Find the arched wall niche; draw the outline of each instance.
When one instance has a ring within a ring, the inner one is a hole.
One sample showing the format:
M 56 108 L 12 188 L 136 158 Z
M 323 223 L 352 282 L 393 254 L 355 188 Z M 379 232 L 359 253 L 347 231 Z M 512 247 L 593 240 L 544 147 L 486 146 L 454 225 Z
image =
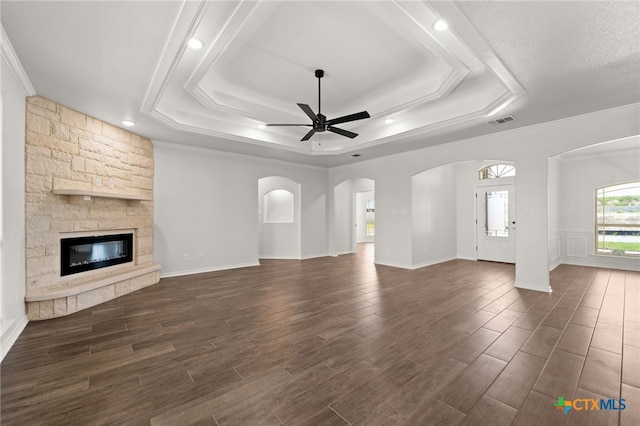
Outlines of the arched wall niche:
M 301 259 L 301 185 L 293 180 L 282 176 L 268 176 L 258 179 L 258 219 L 259 241 L 259 259 Z
M 295 197 L 293 193 L 285 189 L 274 189 L 264 194 L 263 199 L 263 223 L 295 223 Z

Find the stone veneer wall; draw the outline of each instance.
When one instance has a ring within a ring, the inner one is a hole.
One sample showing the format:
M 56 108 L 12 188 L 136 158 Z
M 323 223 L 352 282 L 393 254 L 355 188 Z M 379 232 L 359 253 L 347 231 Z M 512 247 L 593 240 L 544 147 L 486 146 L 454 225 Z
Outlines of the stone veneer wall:
M 26 296 L 29 319 L 45 319 L 69 314 L 158 282 L 159 278 L 158 268 L 151 273 L 87 290 L 87 282 L 97 278 L 104 278 L 105 273 L 86 273 L 60 278 L 59 233 L 87 231 L 104 231 L 134 228 L 136 237 L 134 259 L 136 266 L 153 264 L 153 147 L 151 141 L 38 96 L 27 98 L 26 126 Z M 125 199 L 92 197 L 88 200 L 76 196 L 56 195 L 53 190 L 68 189 L 125 195 L 147 196 L 152 201 L 129 201 Z M 84 286 L 85 290 L 67 297 L 48 300 L 45 296 L 50 291 Z

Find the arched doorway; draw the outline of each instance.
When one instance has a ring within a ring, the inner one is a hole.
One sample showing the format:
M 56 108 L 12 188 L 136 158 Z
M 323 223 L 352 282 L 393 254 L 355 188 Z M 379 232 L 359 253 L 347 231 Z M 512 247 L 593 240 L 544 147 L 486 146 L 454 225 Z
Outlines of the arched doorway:
M 634 187 L 633 182 L 640 182 L 640 135 L 575 149 L 549 158 L 547 166 L 548 184 L 548 258 L 550 271 L 561 264 L 569 264 L 618 269 L 639 270 L 638 253 L 640 249 L 640 237 L 637 232 L 638 212 L 637 190 L 633 191 L 626 189 L 618 193 L 607 191 L 621 185 Z
M 492 193 L 494 185 L 515 185 L 514 177 L 500 176 L 500 179 L 483 178 L 481 170 L 496 164 L 512 164 L 504 161 L 489 161 L 474 160 L 448 164 L 425 170 L 412 176 L 412 210 L 411 214 L 412 226 L 412 268 L 417 268 L 455 259 L 484 260 L 497 260 L 515 263 L 515 245 L 513 249 L 513 258 L 501 259 L 478 256 L 478 250 L 485 241 L 480 241 L 479 234 L 484 234 L 483 227 L 486 221 L 480 214 L 485 214 L 486 210 L 482 203 L 485 199 L 483 191 Z M 514 188 L 508 188 L 512 203 L 514 202 Z M 515 212 L 515 207 L 511 204 L 511 213 Z

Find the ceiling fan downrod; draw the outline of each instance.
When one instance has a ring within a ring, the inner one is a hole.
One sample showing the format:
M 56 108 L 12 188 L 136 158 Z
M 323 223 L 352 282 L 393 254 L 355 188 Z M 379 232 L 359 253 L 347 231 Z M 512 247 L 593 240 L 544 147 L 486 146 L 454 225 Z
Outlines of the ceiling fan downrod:
M 318 77 L 318 114 L 322 113 L 321 112 L 321 80 L 324 76 L 324 70 L 320 69 L 316 69 L 318 70 L 315 70 L 315 75 L 317 79 Z

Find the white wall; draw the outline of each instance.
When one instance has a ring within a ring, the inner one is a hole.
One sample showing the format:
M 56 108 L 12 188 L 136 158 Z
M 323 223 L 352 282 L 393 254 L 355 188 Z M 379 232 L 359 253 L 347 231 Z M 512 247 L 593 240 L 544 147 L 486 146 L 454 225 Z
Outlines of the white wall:
M 553 204 L 550 200 L 550 211 L 555 210 L 557 218 L 557 227 L 555 231 L 558 237 L 561 261 L 563 263 L 635 270 L 640 270 L 640 260 L 615 256 L 595 255 L 595 192 L 596 188 L 623 182 L 640 180 L 640 137 L 635 137 L 636 147 L 629 149 L 627 143 L 624 150 L 616 150 L 616 141 L 609 144 L 609 152 L 599 152 L 591 155 L 588 150 L 577 155 L 550 159 L 550 167 L 557 168 L 557 188 L 549 194 L 555 193 Z M 550 231 L 555 230 L 551 226 Z
M 257 265 L 259 254 L 258 201 L 258 180 L 263 177 L 279 175 L 300 183 L 302 192 L 301 203 L 301 258 L 326 255 L 326 220 L 324 203 L 327 173 L 325 169 L 220 152 L 211 150 L 187 147 L 154 141 L 155 176 L 154 183 L 155 226 L 154 231 L 154 260 L 162 265 L 161 276 L 169 276 Z
M 300 184 L 284 177 L 276 176 L 272 176 L 262 178 L 258 180 L 258 209 L 259 243 L 259 258 L 286 259 L 300 259 L 301 255 L 301 195 Z M 284 190 L 293 195 L 293 215 L 291 223 L 265 223 L 265 217 L 266 213 L 264 203 L 265 195 L 277 190 Z
M 456 163 L 456 210 L 457 228 L 456 238 L 457 244 L 456 248 L 457 254 L 456 258 L 471 260 L 477 260 L 476 243 L 476 227 L 475 218 L 476 202 L 475 195 L 478 182 L 478 170 L 490 162 L 471 161 L 471 162 Z
M 421 171 L 452 163 L 497 158 L 513 163 L 517 169 L 516 188 L 516 216 L 518 220 L 518 237 L 516 243 L 516 286 L 543 291 L 549 291 L 548 224 L 548 180 L 547 161 L 549 157 L 581 147 L 634 135 L 640 135 L 639 104 L 628 106 L 572 118 L 490 135 L 333 168 L 329 175 L 331 185 L 356 177 L 365 175 L 374 179 L 376 183 L 376 215 L 378 227 L 376 238 L 376 263 L 411 268 L 412 262 L 411 177 Z
M 35 93 L 2 28 L 2 62 L 1 66 L 2 116 L 1 148 L 2 158 L 2 219 L 0 235 L 1 256 L 0 265 L 0 287 L 1 359 L 5 356 L 27 323 L 24 298 L 25 294 L 25 266 L 26 262 L 25 243 L 25 117 L 26 106 L 25 97 Z
M 457 253 L 457 204 L 456 165 L 444 165 L 412 176 L 412 220 L 413 224 L 412 255 L 412 267 L 419 267 L 454 259 Z
M 333 254 L 337 255 L 354 252 L 352 241 L 353 239 L 353 203 L 352 199 L 353 195 L 352 182 L 350 179 L 335 186 L 333 192 L 333 203 L 334 209 L 333 213 L 334 223 L 334 231 L 335 251 Z
M 562 185 L 560 172 L 561 170 L 561 164 L 560 157 L 556 156 L 548 159 L 548 197 L 549 203 L 548 207 L 549 227 L 549 237 L 548 250 L 549 268 L 552 270 L 564 261 L 561 255 L 560 238 L 560 224 L 559 213 L 561 196 L 560 189 Z
M 304 177 L 301 186 L 301 259 L 328 256 L 328 247 L 327 186 L 327 171 L 323 170 L 294 167 L 292 173 Z
M 375 263 L 384 265 L 405 268 L 412 268 L 411 256 L 412 252 L 411 186 L 411 176 L 403 173 L 396 173 L 392 170 L 385 169 L 380 165 L 374 167 L 378 176 L 376 180 L 376 230 Z M 390 165 L 402 167 L 393 161 Z

